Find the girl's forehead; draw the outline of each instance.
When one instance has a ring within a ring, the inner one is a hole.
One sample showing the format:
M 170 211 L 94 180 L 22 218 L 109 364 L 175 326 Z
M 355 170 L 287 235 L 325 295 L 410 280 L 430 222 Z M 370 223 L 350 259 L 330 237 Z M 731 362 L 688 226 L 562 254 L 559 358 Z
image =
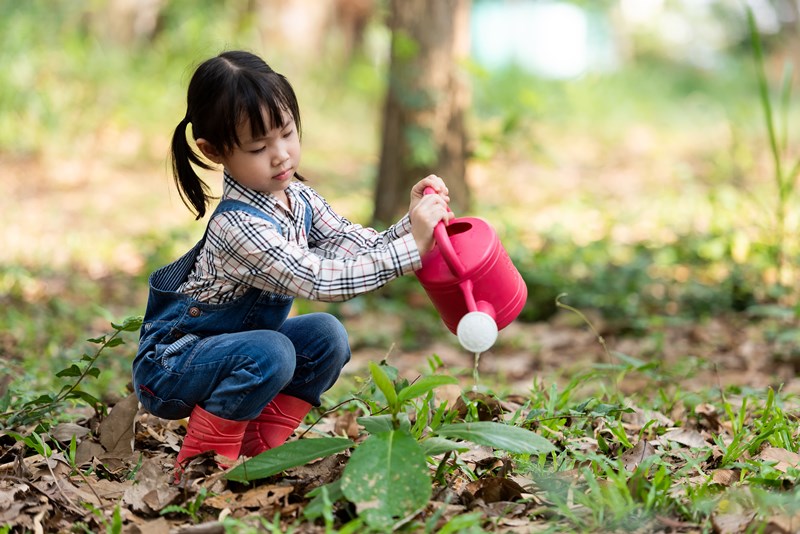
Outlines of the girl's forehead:
M 264 126 L 268 128 L 275 128 L 279 123 L 284 125 L 295 120 L 292 114 L 287 108 L 281 108 L 280 117 L 273 117 L 269 110 L 265 107 L 262 107 L 261 112 L 261 120 Z M 239 124 L 240 127 L 245 127 L 249 128 L 251 126 L 251 117 L 245 114 Z
M 281 126 L 278 125 L 278 121 L 274 120 L 268 109 L 262 107 L 261 114 L 262 123 L 266 131 L 264 136 L 269 136 L 271 132 L 279 130 L 294 122 L 294 118 L 290 111 L 285 108 L 281 110 L 280 122 Z M 252 138 L 262 137 L 257 135 L 258 129 L 254 127 L 249 116 L 244 115 L 241 120 L 237 125 L 237 133 L 240 138 L 245 143 Z

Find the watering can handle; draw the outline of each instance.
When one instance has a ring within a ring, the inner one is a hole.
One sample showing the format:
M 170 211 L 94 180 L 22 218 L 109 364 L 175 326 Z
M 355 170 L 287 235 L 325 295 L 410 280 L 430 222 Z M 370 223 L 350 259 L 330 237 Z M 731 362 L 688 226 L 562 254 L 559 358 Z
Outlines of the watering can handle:
M 434 238 L 441 251 L 442 255 L 452 274 L 459 279 L 463 278 L 466 272 L 466 269 L 459 259 L 447 233 L 446 226 L 444 221 L 440 221 L 434 229 Z M 436 190 L 429 186 L 424 189 L 424 195 L 432 194 L 436 194 Z M 448 212 L 450 210 L 448 205 Z

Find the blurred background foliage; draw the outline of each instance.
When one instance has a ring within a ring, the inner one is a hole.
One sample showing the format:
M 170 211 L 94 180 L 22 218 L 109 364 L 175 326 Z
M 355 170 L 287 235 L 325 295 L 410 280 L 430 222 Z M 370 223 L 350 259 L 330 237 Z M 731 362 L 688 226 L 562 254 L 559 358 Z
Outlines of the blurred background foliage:
M 792 194 L 779 200 L 775 161 L 796 159 L 797 97 L 788 82 L 798 42 L 797 1 L 606 0 L 599 2 L 473 0 L 471 11 L 471 58 L 461 66 L 470 86 L 468 180 L 474 199 L 473 212 L 492 222 L 529 286 L 530 297 L 521 321 L 547 321 L 556 311 L 555 296 L 567 292 L 570 305 L 597 313 L 608 333 L 646 334 L 653 325 L 727 314 L 781 315 L 791 338 L 796 315 L 797 203 Z M 0 253 L 0 375 L 27 376 L 32 389 L 53 379 L 49 371 L 80 355 L 82 339 L 106 330 L 108 321 L 143 312 L 147 274 L 191 245 L 202 232 L 173 190 L 166 162 L 169 136 L 184 113 L 185 88 L 195 64 L 226 48 L 245 48 L 258 53 L 293 82 L 300 98 L 304 129 L 304 175 L 338 210 L 356 222 L 368 223 L 379 153 L 381 116 L 386 88 L 389 35 L 386 0 L 27 0 L 0 0 L 0 209 L 4 215 Z M 355 348 L 418 348 L 447 335 L 415 279 L 407 277 L 376 293 L 342 304 L 297 303 L 298 312 L 326 308 L 348 321 Z M 127 380 L 131 347 L 101 375 L 100 387 L 114 390 Z M 764 53 L 763 64 L 756 61 L 745 10 L 752 7 Z M 368 316 L 400 318 L 396 329 L 357 326 Z M 776 212 L 781 201 L 786 209 L 786 239 L 778 240 Z M 768 79 L 772 109 L 759 96 L 760 68 Z M 770 143 L 766 119 L 769 112 L 781 142 L 778 151 Z

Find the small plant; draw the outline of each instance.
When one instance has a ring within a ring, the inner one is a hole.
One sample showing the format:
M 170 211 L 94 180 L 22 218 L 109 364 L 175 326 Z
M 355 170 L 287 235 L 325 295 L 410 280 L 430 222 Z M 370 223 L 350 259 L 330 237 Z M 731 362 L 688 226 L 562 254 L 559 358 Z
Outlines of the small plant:
M 747 19 L 751 40 L 751 46 L 755 62 L 760 101 L 767 131 L 772 159 L 775 184 L 777 195 L 775 207 L 775 265 L 778 271 L 778 283 L 784 283 L 787 254 L 786 245 L 788 210 L 789 204 L 794 195 L 798 175 L 800 175 L 800 158 L 787 162 L 789 144 L 788 140 L 789 106 L 792 94 L 792 69 L 788 63 L 784 69 L 779 98 L 779 109 L 783 123 L 781 127 L 777 123 L 765 67 L 765 63 L 760 36 L 751 7 L 747 5 Z
M 15 426 L 41 422 L 60 408 L 65 402 L 75 401 L 87 404 L 99 412 L 105 408 L 103 402 L 87 392 L 80 389 L 80 385 L 89 377 L 96 378 L 100 375 L 100 370 L 97 366 L 98 359 L 109 349 L 125 343 L 121 336 L 124 332 L 138 331 L 143 320 L 139 317 L 129 317 L 120 324 L 110 324 L 114 330 L 112 334 L 90 339 L 88 341 L 99 346 L 93 354 L 84 353 L 78 362 L 56 373 L 58 378 L 75 378 L 72 382 L 63 385 L 57 394 L 43 394 L 36 398 L 23 404 L 19 409 L 0 414 L 0 428 L 7 428 Z
M 273 475 L 316 458 L 340 452 L 348 448 L 354 449 L 343 471 L 341 479 L 316 490 L 308 496 L 313 497 L 307 513 L 310 518 L 322 518 L 330 525 L 333 503 L 344 499 L 356 505 L 361 520 L 372 529 L 393 530 L 407 523 L 428 505 L 432 493 L 433 481 L 441 476 L 445 464 L 451 455 L 466 450 L 462 440 L 517 454 L 542 455 L 551 453 L 556 449 L 549 441 L 524 428 L 499 422 L 485 421 L 453 422 L 455 412 L 444 405 L 436 405 L 433 390 L 444 385 L 458 383 L 455 378 L 442 375 L 425 376 L 412 383 L 397 378 L 397 370 L 389 366 L 370 363 L 369 368 L 374 388 L 361 401 L 370 408 L 371 415 L 357 419 L 369 436 L 358 444 L 343 438 L 326 438 L 293 441 L 267 451 L 235 468 L 226 476 L 230 479 L 246 481 Z M 437 464 L 433 457 L 443 455 L 432 475 L 429 463 Z
M 168 505 L 161 509 L 160 515 L 165 515 L 175 513 L 187 515 L 194 523 L 198 523 L 201 519 L 200 514 L 203 504 L 208 495 L 206 487 L 201 487 L 194 499 L 186 501 L 184 505 Z
M 93 514 L 97 518 L 97 522 L 102 525 L 105 529 L 106 534 L 122 534 L 122 516 L 119 503 L 115 506 L 110 520 L 105 517 L 103 510 L 87 502 L 82 502 L 83 506 Z M 86 524 L 81 522 L 75 525 L 88 534 L 94 533 L 98 531 L 89 528 Z

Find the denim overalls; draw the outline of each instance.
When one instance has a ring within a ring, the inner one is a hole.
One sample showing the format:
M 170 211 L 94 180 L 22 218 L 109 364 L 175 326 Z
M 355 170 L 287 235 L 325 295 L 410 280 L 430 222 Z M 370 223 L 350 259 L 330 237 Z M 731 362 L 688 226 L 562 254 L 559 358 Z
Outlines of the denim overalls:
M 216 416 L 231 420 L 252 420 L 279 393 L 289 394 L 319 407 L 321 394 L 334 384 L 342 368 L 350 360 L 350 350 L 346 332 L 338 320 L 327 313 L 312 313 L 287 319 L 294 297 L 251 288 L 239 298 L 222 304 L 205 304 L 176 291 L 191 272 L 205 240 L 205 234 L 194 248 L 176 261 L 152 273 L 149 280 L 149 298 L 140 335 L 139 349 L 133 364 L 133 385 L 140 401 L 148 412 L 165 419 L 187 418 L 196 404 Z M 271 217 L 248 203 L 226 198 L 219 205 L 212 216 L 231 210 L 243 211 L 282 227 Z M 309 230 L 312 215 L 310 206 L 306 203 L 306 234 Z

